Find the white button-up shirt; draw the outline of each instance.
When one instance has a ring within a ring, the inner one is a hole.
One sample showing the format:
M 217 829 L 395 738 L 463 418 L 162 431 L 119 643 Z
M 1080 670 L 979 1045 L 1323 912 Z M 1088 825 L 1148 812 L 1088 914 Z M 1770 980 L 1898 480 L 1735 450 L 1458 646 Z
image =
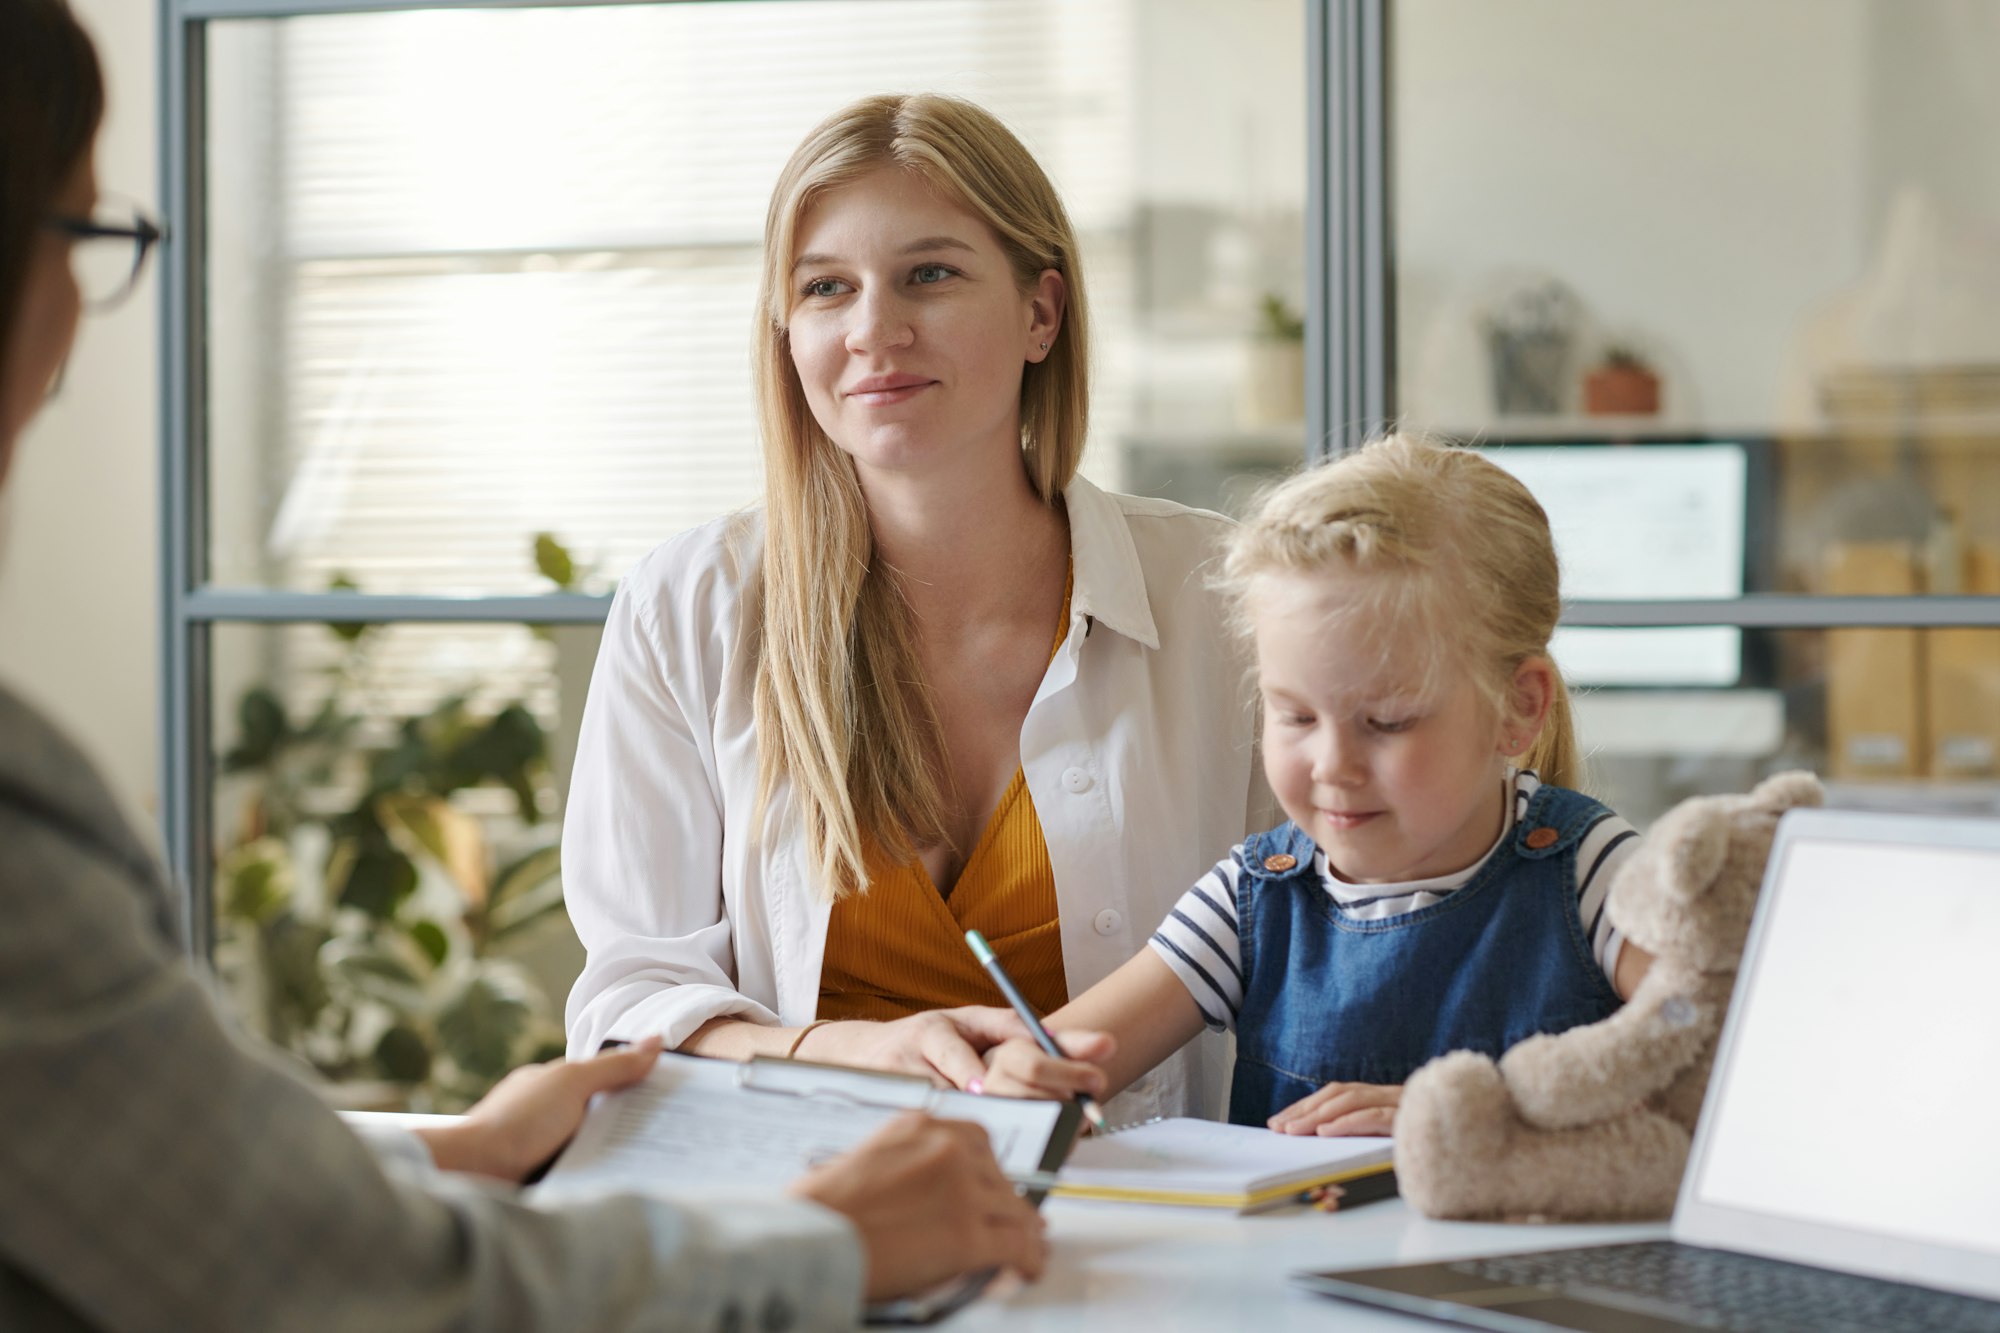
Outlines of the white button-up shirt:
M 718 520 L 665 541 L 626 576 L 613 603 L 584 711 L 562 842 L 568 909 L 589 956 L 566 1009 L 571 1055 L 589 1054 L 605 1039 L 661 1033 L 672 1048 L 717 1016 L 796 1026 L 816 1017 L 829 909 L 782 782 L 761 827 L 753 825 L 758 781 L 752 662 L 743 648 L 754 610 L 763 516 L 754 512 Z M 1229 521 L 1164 501 L 1108 494 L 1079 478 L 1066 489 L 1074 572 L 1070 625 L 1021 726 L 1021 762 L 1054 869 L 1067 989 L 1077 995 L 1138 952 L 1184 891 L 1238 840 L 1278 821 L 1255 754 L 1255 712 L 1244 655 L 1226 623 L 1226 600 L 1210 584 Z M 1226 1047 L 1207 1035 L 1120 1097 L 1115 1115 L 1220 1114 L 1226 1078 Z

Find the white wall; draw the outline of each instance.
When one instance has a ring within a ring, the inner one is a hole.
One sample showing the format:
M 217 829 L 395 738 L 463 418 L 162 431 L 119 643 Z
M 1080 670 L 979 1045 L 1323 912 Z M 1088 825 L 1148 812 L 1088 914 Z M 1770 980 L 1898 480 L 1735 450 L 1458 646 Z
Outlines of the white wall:
M 1437 368 L 1447 320 L 1468 326 L 1475 306 L 1508 270 L 1558 274 L 1611 334 L 1630 333 L 1664 362 L 1667 416 L 1727 428 L 1757 427 L 1775 418 L 1788 348 L 1810 310 L 1858 274 L 1865 257 L 1866 134 L 1874 13 L 1866 0 L 1516 0 L 1409 0 L 1396 6 L 1392 81 L 1400 359 L 1404 386 L 1455 399 L 1483 367 L 1460 336 L 1449 368 Z M 1464 425 L 1465 403 L 1404 402 L 1437 427 Z M 1412 385 L 1428 355 L 1433 371 L 1429 383 Z
M 8 538 L 0 559 L 0 681 L 53 713 L 101 766 L 140 824 L 152 832 L 158 791 L 157 403 L 157 278 L 151 277 L 125 306 L 110 314 L 88 317 L 58 398 L 47 406 L 22 439 L 6 495 Z M 96 156 L 100 187 L 152 204 L 157 199 L 156 24 L 153 0 L 70 0 L 97 42 L 109 85 L 110 106 Z
M 1989 227 L 2000 221 L 2000 78 L 1993 72 L 2000 59 L 2000 7 L 1987 0 L 1925 0 L 1920 4 L 1876 3 L 1869 37 L 1872 54 L 1868 101 L 1870 195 L 1879 207 L 1870 230 L 1870 243 L 1878 241 L 1882 211 L 1901 188 L 1914 185 L 1930 193 L 1940 205 L 1960 215 L 1985 219 Z

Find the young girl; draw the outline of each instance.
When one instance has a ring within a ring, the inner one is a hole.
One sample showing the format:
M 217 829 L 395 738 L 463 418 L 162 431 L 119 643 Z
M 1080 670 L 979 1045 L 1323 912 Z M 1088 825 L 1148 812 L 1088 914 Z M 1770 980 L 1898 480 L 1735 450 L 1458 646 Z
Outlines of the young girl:
M 1521 482 L 1477 453 L 1393 436 L 1278 486 L 1234 537 L 1225 573 L 1256 651 L 1266 775 L 1290 822 L 1244 841 L 1187 893 L 1141 953 L 1050 1018 L 1076 1055 L 1095 1056 L 1109 1044 L 1080 1030 L 1108 1032 L 1116 1049 L 1091 1063 L 1050 1058 L 1020 1038 L 991 1049 L 983 1090 L 1023 1096 L 1112 1095 L 1204 1028 L 1234 1028 L 1238 1043 L 1229 1119 L 1299 1134 L 1389 1133 L 1404 1080 L 1426 1061 L 1457 1048 L 1497 1054 L 1529 1036 L 1601 1020 L 1637 985 L 1650 958 L 1620 940 L 1601 913 L 1607 888 L 1638 835 L 1608 808 L 1570 788 L 1579 769 L 1567 697 L 1547 649 L 1560 612 L 1558 567 L 1546 515 Z

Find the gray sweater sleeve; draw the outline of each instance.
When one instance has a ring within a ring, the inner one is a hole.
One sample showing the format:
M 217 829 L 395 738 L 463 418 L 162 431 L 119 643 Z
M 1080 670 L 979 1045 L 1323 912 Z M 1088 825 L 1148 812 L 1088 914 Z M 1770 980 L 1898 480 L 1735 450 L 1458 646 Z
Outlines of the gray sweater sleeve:
M 863 1256 L 845 1220 L 811 1205 L 772 1198 L 695 1207 L 630 1194 L 545 1210 L 524 1203 L 513 1190 L 435 1171 L 405 1150 L 381 1159 L 274 1057 L 238 1043 L 170 939 L 159 880 L 95 782 L 68 746 L 24 746 L 19 717 L 0 697 L 0 1100 L 0 1328 L 323 1330 L 849 1328 L 858 1314 Z

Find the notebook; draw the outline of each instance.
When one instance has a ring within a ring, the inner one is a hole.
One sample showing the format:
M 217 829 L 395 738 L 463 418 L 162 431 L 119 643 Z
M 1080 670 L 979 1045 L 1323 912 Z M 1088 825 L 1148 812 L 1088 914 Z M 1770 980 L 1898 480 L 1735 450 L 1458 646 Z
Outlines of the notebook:
M 1078 1142 L 1050 1193 L 1060 1197 L 1212 1207 L 1247 1212 L 1282 1204 L 1319 1185 L 1340 1184 L 1348 1190 L 1344 1203 L 1394 1192 L 1390 1138 L 1287 1136 L 1266 1129 L 1185 1118 L 1155 1120 Z
M 1667 1240 L 1298 1275 L 1298 1280 L 1326 1294 L 1489 1329 L 1670 1330 L 1744 1327 L 1765 1330 L 2000 1330 L 2000 1041 L 2000 1012 L 1992 982 L 1995 941 L 2000 941 L 2000 821 L 1807 809 L 1782 819 Z

